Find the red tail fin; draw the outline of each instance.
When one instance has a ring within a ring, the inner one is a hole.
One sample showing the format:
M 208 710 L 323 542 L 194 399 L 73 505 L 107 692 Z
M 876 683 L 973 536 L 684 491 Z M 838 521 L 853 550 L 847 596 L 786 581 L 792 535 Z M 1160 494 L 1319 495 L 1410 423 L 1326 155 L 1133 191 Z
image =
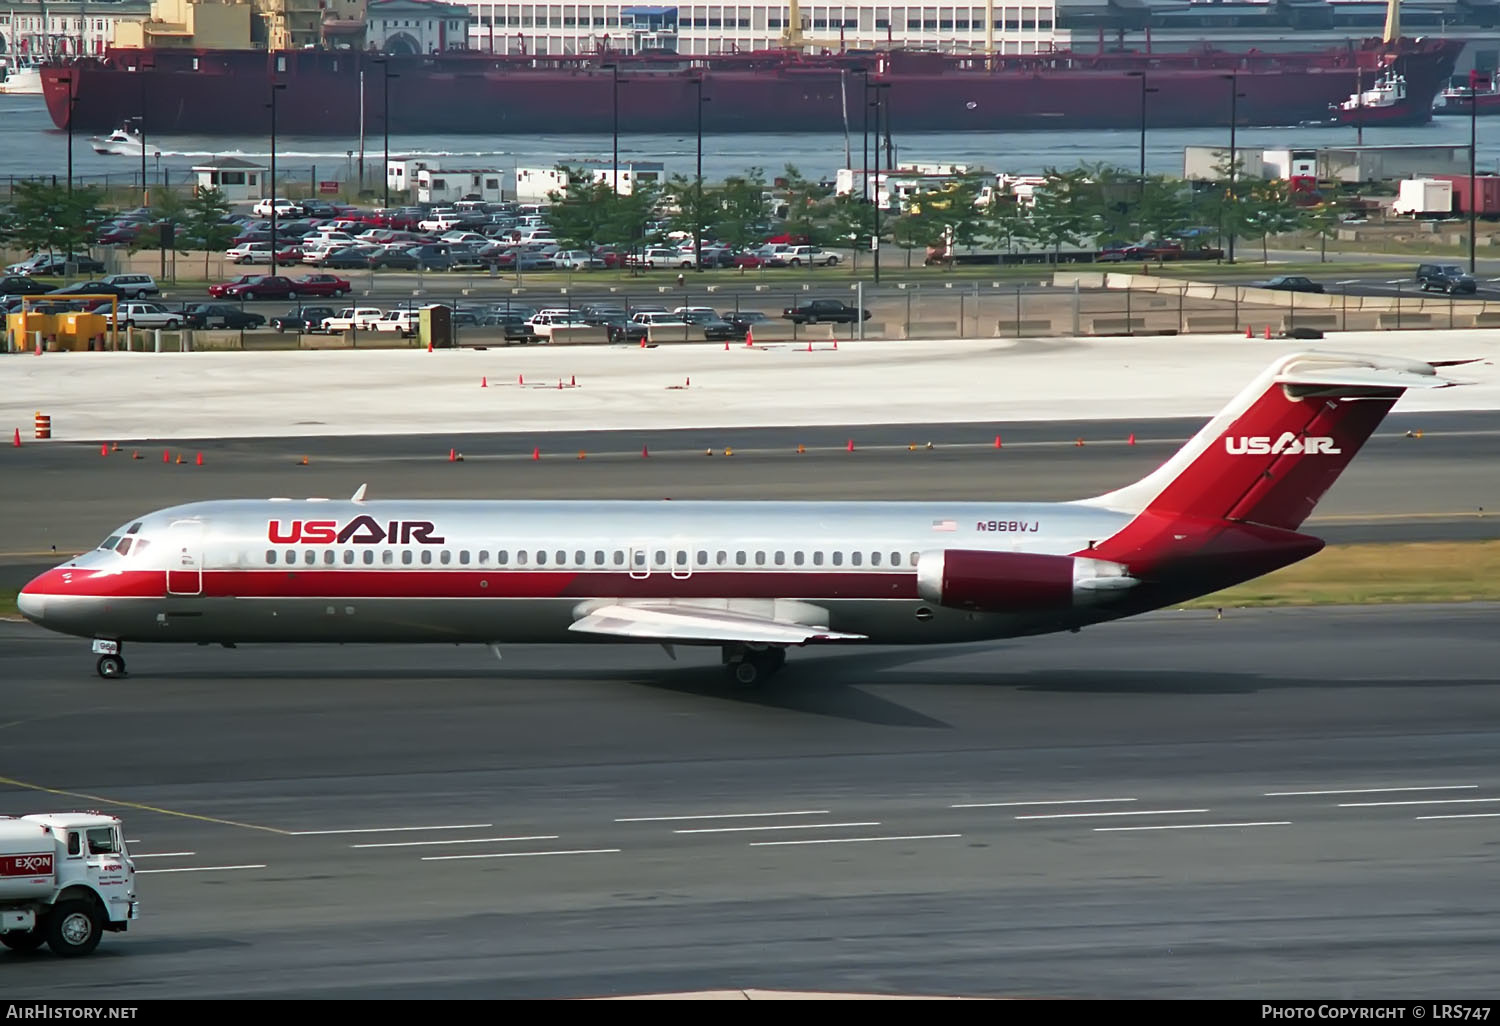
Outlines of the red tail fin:
M 1164 465 L 1138 483 L 1085 502 L 1134 513 L 1153 513 L 1152 519 L 1180 517 L 1248 522 L 1292 531 L 1300 526 L 1407 387 L 1437 388 L 1454 383 L 1436 376 L 1432 365 L 1400 359 L 1305 352 L 1278 359 Z

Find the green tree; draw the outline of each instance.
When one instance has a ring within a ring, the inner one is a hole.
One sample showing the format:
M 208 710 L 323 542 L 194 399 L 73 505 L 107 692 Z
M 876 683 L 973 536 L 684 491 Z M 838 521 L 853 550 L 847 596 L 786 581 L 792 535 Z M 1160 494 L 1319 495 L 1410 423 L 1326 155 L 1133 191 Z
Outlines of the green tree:
M 104 215 L 100 207 L 103 191 L 95 187 L 75 187 L 70 193 L 66 186 L 50 184 L 40 180 L 16 182 L 12 192 L 12 223 L 11 236 L 17 244 L 33 252 L 61 253 L 71 256 L 84 254 L 94 239 Z
M 908 210 L 893 220 L 890 234 L 891 240 L 906 252 L 906 267 L 911 268 L 912 249 L 934 245 L 940 242 L 944 227 L 941 219 L 935 218 L 931 208 L 924 209 L 919 202 L 909 205 Z
M 189 248 L 197 248 L 204 251 L 204 278 L 208 277 L 209 260 L 212 253 L 224 250 L 238 233 L 238 227 L 227 220 L 231 212 L 229 204 L 221 190 L 210 187 L 198 189 L 185 205 L 183 230 L 184 242 Z
M 1014 252 L 1017 245 L 1033 240 L 1033 230 L 1029 211 L 1022 203 L 1011 187 L 1007 185 L 992 195 L 988 204 L 982 208 L 981 239 L 994 243 L 1008 253 Z
M 1146 181 L 1144 193 L 1138 206 L 1138 223 L 1141 237 L 1159 240 L 1173 238 L 1193 223 L 1192 197 L 1189 188 L 1179 181 L 1158 175 L 1149 177 Z
M 686 233 L 692 239 L 699 240 L 711 234 L 711 229 L 722 210 L 722 198 L 719 190 L 712 188 L 705 182 L 700 189 L 698 181 L 680 175 L 673 175 L 664 189 L 668 209 L 672 211 L 667 220 L 669 230 Z
M 162 252 L 161 266 L 165 272 L 167 251 L 186 253 L 190 248 L 186 230 L 188 218 L 188 207 L 182 196 L 174 190 L 162 188 L 155 191 L 151 204 L 151 221 L 130 241 L 128 248 L 132 253 L 147 249 L 156 249 Z M 175 283 L 175 256 L 172 265 L 172 279 Z
M 835 197 L 831 203 L 827 226 L 832 239 L 842 246 L 848 246 L 852 249 L 854 270 L 858 268 L 860 252 L 870 250 L 870 240 L 876 233 L 876 210 L 874 205 L 851 193 Z M 886 225 L 882 224 L 882 234 L 886 234 Z
M 762 169 L 753 166 L 744 175 L 728 177 L 720 189 L 716 190 L 717 204 L 710 216 L 711 231 L 724 243 L 737 250 L 748 248 L 756 244 L 766 236 L 770 222 L 770 206 L 767 194 L 767 186 Z
M 592 181 L 588 173 L 580 168 L 560 166 L 559 170 L 565 174 L 569 183 L 567 190 L 549 192 L 550 205 L 544 215 L 547 224 L 559 242 L 567 247 L 591 250 L 609 237 L 608 229 L 616 212 L 619 199 L 609 181 Z
M 793 165 L 786 164 L 782 178 L 782 187 L 787 208 L 783 229 L 787 234 L 805 236 L 811 245 L 821 245 L 829 241 L 831 234 L 828 221 L 833 199 L 831 190 L 821 184 L 808 179 Z
M 1339 211 L 1333 204 L 1325 202 L 1316 207 L 1303 209 L 1301 213 L 1301 225 L 1314 234 L 1320 242 L 1320 262 L 1326 262 L 1326 243 L 1331 238 L 1336 238 L 1341 223 Z
M 1302 221 L 1302 214 L 1293 202 L 1292 195 L 1286 181 L 1255 181 L 1248 190 L 1248 194 L 1238 208 L 1245 234 L 1259 235 L 1262 243 L 1263 263 L 1268 263 L 1268 238 L 1274 234 L 1282 234 L 1296 229 Z
M 1032 238 L 1051 249 L 1054 262 L 1064 245 L 1077 245 L 1098 231 L 1098 218 L 1094 216 L 1091 205 L 1097 194 L 1085 168 L 1064 171 L 1048 168 L 1044 173 L 1044 182 L 1034 190 L 1034 205 L 1031 218 Z

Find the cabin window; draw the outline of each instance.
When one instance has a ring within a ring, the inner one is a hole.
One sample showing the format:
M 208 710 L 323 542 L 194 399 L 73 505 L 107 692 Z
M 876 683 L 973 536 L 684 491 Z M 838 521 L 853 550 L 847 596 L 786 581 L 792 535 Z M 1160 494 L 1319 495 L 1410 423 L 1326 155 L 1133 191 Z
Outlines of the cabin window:
M 727 552 L 723 550 L 716 551 L 715 561 L 717 565 L 722 566 L 727 565 L 728 561 L 728 556 Z
M 431 565 L 432 561 L 432 550 L 422 550 L 420 557 L 420 562 L 424 565 Z
M 834 551 L 831 555 L 831 561 L 833 565 L 838 566 L 842 565 L 843 561 L 843 553 L 840 551 Z
M 304 551 L 304 564 L 310 566 L 315 565 L 317 553 L 313 550 L 309 549 Z
M 486 565 L 489 561 L 489 554 L 488 550 L 479 550 L 477 553 L 477 563 L 480 565 Z
M 686 550 L 678 550 L 675 555 L 676 566 L 680 568 L 686 567 L 688 564 L 688 554 Z
M 613 562 L 616 566 L 620 566 L 624 565 L 625 559 L 625 554 L 623 550 L 615 550 L 613 556 Z
M 901 566 L 901 553 L 893 551 L 890 555 L 890 565 L 895 566 Z
M 496 554 L 496 561 L 497 565 L 507 565 L 509 561 L 509 554 L 508 550 L 499 550 Z
M 881 563 L 881 553 L 877 551 L 871 553 L 870 560 L 870 565 L 875 566 L 879 566 Z
M 388 566 L 394 564 L 394 552 L 391 550 L 383 550 L 381 558 L 382 564 Z
M 332 550 L 325 550 L 323 554 L 323 561 L 325 565 L 334 565 L 336 561 L 336 553 Z
M 296 564 L 296 554 L 294 550 L 286 550 L 284 562 L 289 565 Z
M 850 557 L 851 565 L 856 566 L 862 565 L 862 553 L 858 551 L 852 552 Z
M 793 554 L 793 561 L 795 565 L 800 566 L 804 565 L 805 553 L 799 550 Z
M 563 566 L 567 564 L 567 555 L 565 551 L 561 550 L 557 550 L 555 553 L 555 563 L 560 566 Z
M 658 568 L 664 568 L 667 564 L 667 555 L 665 550 L 656 550 L 655 555 L 655 566 Z
M 586 563 L 586 553 L 582 550 L 577 550 L 575 553 L 575 565 L 580 566 L 584 566 Z
M 594 565 L 597 567 L 602 567 L 606 565 L 606 554 L 604 550 L 596 550 L 594 553 Z
M 783 551 L 777 551 L 774 555 L 774 561 L 775 565 L 780 566 L 785 564 L 785 555 Z
M 704 566 L 708 565 L 709 559 L 709 553 L 705 550 L 699 550 L 697 554 L 697 565 Z
M 757 551 L 755 554 L 755 564 L 758 566 L 764 566 L 766 562 L 766 553 L 763 551 Z
M 470 562 L 470 552 L 467 550 L 461 550 L 459 553 L 459 563 L 462 565 L 468 565 Z
M 277 554 L 275 550 L 267 550 L 265 555 L 267 564 L 272 565 L 276 564 L 277 560 Z
M 414 560 L 413 552 L 410 550 L 403 550 L 401 554 L 401 561 L 403 565 L 411 565 Z
M 743 566 L 747 564 L 747 555 L 743 550 L 735 552 L 735 561 L 736 565 Z
M 919 554 L 918 552 L 911 552 L 910 555 L 910 565 L 915 566 L 918 564 Z
M 546 552 L 543 550 L 538 550 L 536 554 L 536 564 L 539 566 L 545 565 L 547 561 Z
M 821 566 L 824 562 L 824 554 L 821 550 L 813 552 L 812 560 L 814 565 Z
M 449 565 L 452 560 L 452 553 L 448 550 L 442 550 L 439 557 L 441 565 Z
M 520 566 L 526 565 L 528 561 L 528 554 L 526 550 L 518 550 L 516 554 L 516 564 Z
M 355 553 L 352 549 L 343 551 L 343 563 L 346 565 L 351 565 L 355 563 Z

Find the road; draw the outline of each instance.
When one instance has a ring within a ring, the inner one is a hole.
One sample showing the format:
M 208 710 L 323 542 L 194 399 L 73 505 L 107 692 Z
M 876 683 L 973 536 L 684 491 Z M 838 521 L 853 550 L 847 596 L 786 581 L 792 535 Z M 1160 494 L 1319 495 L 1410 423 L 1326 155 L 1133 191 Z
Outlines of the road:
M 705 499 L 785 498 L 869 500 L 927 498 L 1059 501 L 1096 494 L 1144 476 L 1201 426 L 1201 420 L 1123 420 L 697 430 L 349 437 L 173 441 L 166 466 L 159 447 L 136 442 L 105 458 L 93 444 L 27 445 L 6 454 L 7 477 L 24 485 L 0 492 L 0 521 L 8 525 L 0 554 L 0 590 L 17 589 L 39 570 L 98 543 L 110 530 L 140 512 L 182 502 L 224 497 L 345 496 L 368 483 L 371 496 L 448 498 Z M 1489 471 L 1500 458 L 1500 432 L 1491 413 L 1401 414 L 1391 416 L 1321 503 L 1306 529 L 1333 542 L 1500 537 L 1500 479 Z M 462 465 L 447 462 L 454 446 L 465 455 Z M 534 447 L 547 458 L 531 460 Z
M 1017 996 L 1275 998 L 1483 997 L 1500 986 L 1500 891 L 1494 887 L 1500 775 L 1495 769 L 1499 607 L 1469 606 L 1161 614 L 1057 637 L 947 649 L 798 653 L 769 691 L 728 690 L 709 655 L 612 646 L 516 648 L 498 665 L 483 648 L 135 649 L 128 681 L 99 682 L 83 642 L 0 623 L 6 713 L 0 719 L 0 807 L 10 812 L 101 806 L 123 814 L 139 869 L 143 919 L 84 961 L 0 954 L 0 989 L 11 999 L 569 997 L 728 987 Z

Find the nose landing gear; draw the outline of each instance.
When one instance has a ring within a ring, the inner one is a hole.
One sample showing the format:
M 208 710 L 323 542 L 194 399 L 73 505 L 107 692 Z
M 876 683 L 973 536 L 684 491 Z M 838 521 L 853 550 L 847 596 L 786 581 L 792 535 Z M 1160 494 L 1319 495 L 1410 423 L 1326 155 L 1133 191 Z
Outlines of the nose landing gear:
M 786 649 L 779 646 L 752 646 L 740 644 L 724 646 L 722 651 L 725 668 L 734 682 L 743 687 L 751 687 L 763 684 L 785 665 Z
M 101 678 L 110 679 L 120 678 L 126 675 L 126 668 L 122 653 L 122 646 L 120 642 L 106 639 L 94 639 L 92 651 L 100 656 L 96 665 L 96 671 Z

